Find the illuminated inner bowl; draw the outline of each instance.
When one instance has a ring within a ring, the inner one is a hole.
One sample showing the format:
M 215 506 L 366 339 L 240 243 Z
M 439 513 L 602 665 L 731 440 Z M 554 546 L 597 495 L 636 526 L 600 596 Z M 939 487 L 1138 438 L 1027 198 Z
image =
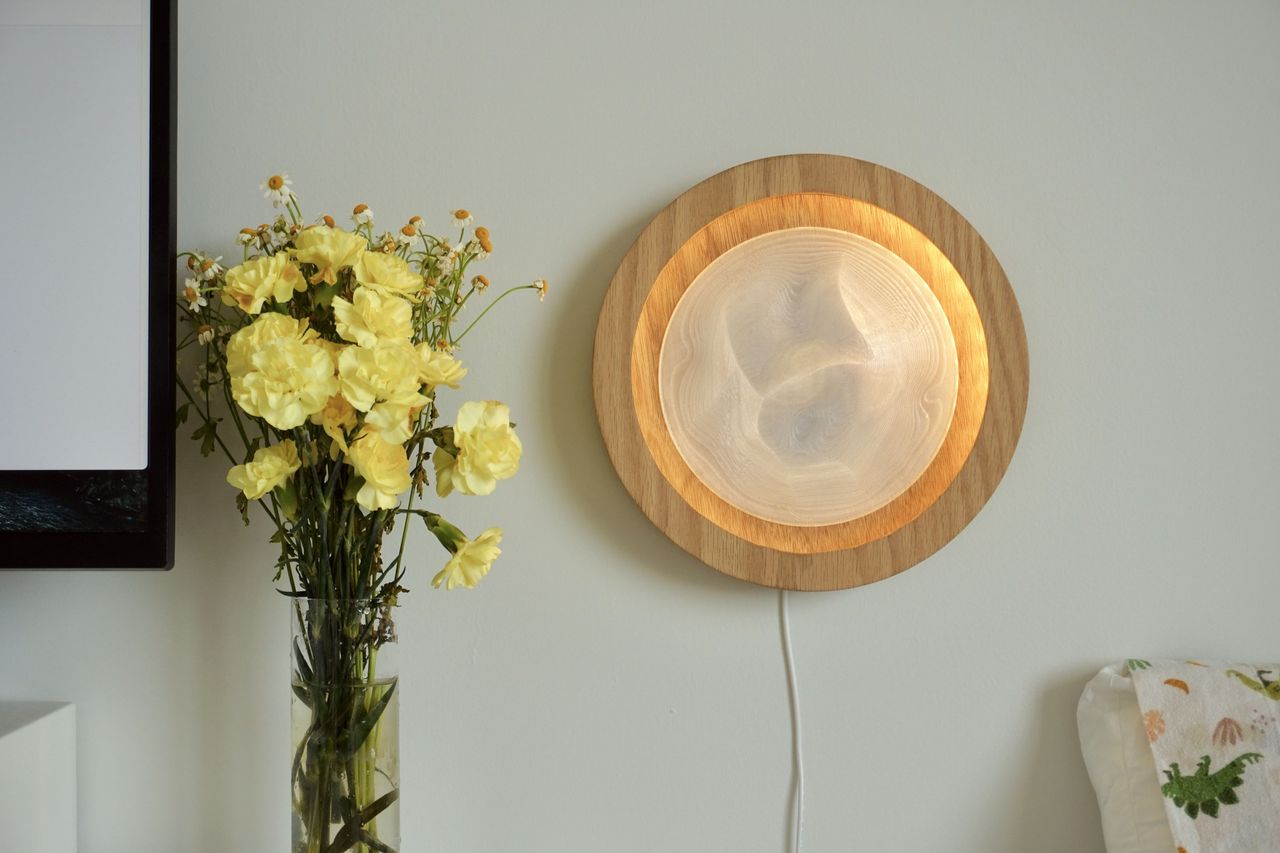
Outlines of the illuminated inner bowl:
M 675 308 L 661 345 L 658 384 L 662 412 L 676 449 L 695 477 L 724 501 L 757 518 L 794 526 L 820 526 L 847 522 L 878 510 L 906 491 L 930 465 L 947 435 L 956 407 L 959 383 L 957 347 L 946 315 L 930 287 L 910 265 L 879 243 L 838 229 L 795 226 L 765 233 L 730 248 L 698 274 Z

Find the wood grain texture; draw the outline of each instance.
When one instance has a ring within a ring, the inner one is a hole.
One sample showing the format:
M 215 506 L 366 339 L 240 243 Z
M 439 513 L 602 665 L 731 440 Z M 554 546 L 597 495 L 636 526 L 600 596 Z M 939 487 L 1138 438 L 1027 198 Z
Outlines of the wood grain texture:
M 847 588 L 884 579 L 928 557 L 952 538 L 973 518 L 996 488 L 1013 454 L 1025 414 L 1029 370 L 1025 335 L 1016 299 L 999 263 L 976 230 L 935 193 L 899 173 L 864 161 L 832 155 L 789 155 L 746 163 L 709 178 L 677 198 L 646 227 L 619 266 L 605 297 L 595 338 L 593 384 L 598 418 L 609 455 L 625 486 L 645 514 L 682 548 L 723 573 L 765 586 L 807 590 Z M 795 527 L 756 519 L 715 497 L 688 470 L 670 440 L 657 395 L 658 356 L 666 326 L 681 294 L 708 263 L 739 242 L 770 230 L 801 226 L 841 228 L 879 242 L 907 261 L 934 290 L 951 323 L 961 363 L 957 413 L 937 458 L 915 484 L 884 509 L 842 525 Z

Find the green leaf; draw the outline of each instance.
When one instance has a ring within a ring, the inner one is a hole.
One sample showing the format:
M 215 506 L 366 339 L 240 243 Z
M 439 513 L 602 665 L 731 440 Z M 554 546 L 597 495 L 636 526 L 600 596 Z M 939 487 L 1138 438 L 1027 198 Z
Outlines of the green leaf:
M 363 718 L 351 726 L 346 732 L 343 745 L 347 756 L 354 755 L 367 738 L 388 705 L 395 692 L 398 682 L 392 681 L 386 691 L 370 709 Z
M 245 526 L 249 526 L 250 523 L 248 515 L 248 499 L 242 492 L 236 496 L 236 504 L 243 522 Z
M 294 641 L 294 654 L 296 667 L 298 675 L 304 683 L 310 684 L 314 682 L 314 673 L 301 648 L 298 643 L 297 638 Z
M 325 284 L 313 289 L 311 295 L 312 300 L 315 305 L 327 308 L 331 305 L 333 298 L 340 292 L 340 284 Z
M 398 799 L 399 791 L 393 789 L 369 805 L 358 814 L 349 816 L 348 820 L 334 838 L 331 844 L 325 849 L 324 853 L 340 853 L 349 849 L 358 841 L 371 846 L 376 850 L 383 851 L 394 850 L 379 842 L 361 828 L 390 806 Z
M 217 424 L 220 419 L 214 419 L 205 422 L 192 433 L 191 438 L 194 440 L 201 440 L 201 451 L 202 455 L 207 456 L 211 455 L 214 451 L 216 447 L 216 432 Z
M 175 427 L 183 425 L 187 420 L 189 415 L 191 404 L 188 402 L 178 407 L 175 414 Z

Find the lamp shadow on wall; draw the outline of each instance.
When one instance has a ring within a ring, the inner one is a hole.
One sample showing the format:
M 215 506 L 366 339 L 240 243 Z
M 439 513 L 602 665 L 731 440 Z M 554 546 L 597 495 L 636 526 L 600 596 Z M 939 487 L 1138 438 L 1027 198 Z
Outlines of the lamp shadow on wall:
M 598 248 L 583 261 L 560 288 L 554 327 L 550 340 L 556 356 L 542 358 L 544 369 L 541 378 L 548 421 L 549 449 L 554 469 L 569 480 L 572 509 L 615 546 L 621 559 L 607 568 L 629 572 L 638 567 L 671 582 L 714 594 L 757 594 L 761 591 L 712 570 L 671 541 L 648 520 L 624 488 L 609 460 L 597 422 L 592 391 L 592 359 L 595 331 L 601 305 L 614 271 L 641 231 L 662 208 L 659 204 L 638 214 L 598 242 Z

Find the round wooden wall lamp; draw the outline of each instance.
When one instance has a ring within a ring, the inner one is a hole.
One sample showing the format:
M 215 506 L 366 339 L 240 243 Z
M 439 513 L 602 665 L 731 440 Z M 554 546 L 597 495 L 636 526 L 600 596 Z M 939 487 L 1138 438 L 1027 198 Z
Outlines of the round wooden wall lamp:
M 613 466 L 644 513 L 677 544 L 720 572 L 761 585 L 804 591 L 846 588 L 880 580 L 916 564 L 943 546 L 975 516 L 996 488 L 1014 452 L 1026 410 L 1028 351 L 1018 305 L 1000 265 L 978 232 L 939 196 L 904 175 L 865 161 L 830 155 L 791 155 L 760 160 L 730 168 L 683 193 L 648 224 L 621 263 L 606 294 L 595 338 L 593 382 L 598 419 Z

